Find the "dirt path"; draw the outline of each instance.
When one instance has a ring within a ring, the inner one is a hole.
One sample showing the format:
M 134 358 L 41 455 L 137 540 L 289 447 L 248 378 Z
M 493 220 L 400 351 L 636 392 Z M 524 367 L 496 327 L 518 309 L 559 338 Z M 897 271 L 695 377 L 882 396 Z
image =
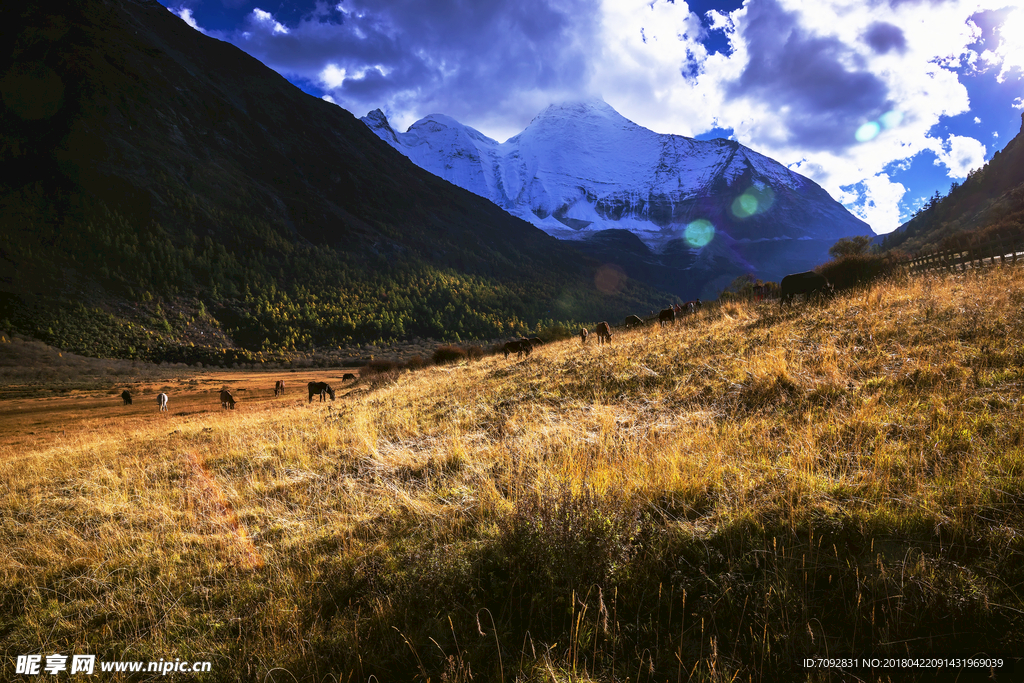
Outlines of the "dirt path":
M 53 439 L 72 436 L 76 432 L 110 429 L 128 429 L 150 423 L 155 419 L 166 419 L 224 411 L 218 397 L 222 388 L 229 389 L 236 401 L 235 412 L 269 410 L 280 406 L 306 404 L 308 400 L 307 382 L 324 380 L 334 386 L 338 400 L 358 386 L 358 381 L 342 381 L 342 375 L 348 371 L 358 376 L 358 368 L 268 372 L 238 371 L 184 371 L 178 379 L 148 380 L 119 384 L 115 387 L 69 391 L 66 395 L 35 398 L 10 398 L 0 401 L 0 433 L 3 447 L 28 448 Z M 168 413 L 159 413 L 156 397 L 161 392 L 168 394 Z M 126 387 L 133 394 L 133 405 L 124 405 L 120 395 Z M 274 397 L 274 386 L 279 379 L 285 382 L 285 394 Z

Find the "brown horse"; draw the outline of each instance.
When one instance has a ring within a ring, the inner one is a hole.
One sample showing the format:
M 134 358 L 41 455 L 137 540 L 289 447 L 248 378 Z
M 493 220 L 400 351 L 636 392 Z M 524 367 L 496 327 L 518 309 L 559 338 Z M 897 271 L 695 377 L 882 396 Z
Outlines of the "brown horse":
M 231 392 L 225 389 L 220 391 L 220 400 L 222 404 L 222 407 L 226 409 L 229 408 L 233 410 L 235 407 L 235 399 L 231 396 Z
M 612 336 L 610 327 L 607 322 L 600 322 L 596 327 L 594 332 L 598 337 L 599 344 L 608 343 L 610 344 Z
M 581 343 L 584 344 L 586 343 L 589 332 L 586 328 L 581 328 L 580 333 Z
M 124 390 L 121 395 L 123 401 L 123 405 L 132 405 L 132 398 L 131 394 L 128 390 Z
M 676 315 L 675 309 L 671 308 L 667 308 L 660 311 L 659 316 L 659 324 L 663 326 L 667 322 L 674 324 Z
M 324 402 L 326 399 L 326 395 L 330 395 L 331 400 L 335 401 L 335 392 L 329 384 L 325 382 L 309 382 L 307 386 L 309 393 L 309 402 L 312 402 L 313 396 L 318 394 L 320 398 L 320 402 Z
M 503 349 L 506 359 L 512 353 L 516 353 L 518 358 L 524 355 L 529 355 L 532 351 L 532 344 L 526 339 L 508 342 L 504 345 Z
M 284 391 L 284 384 L 283 380 L 278 380 L 275 385 L 274 392 L 275 397 L 283 395 Z

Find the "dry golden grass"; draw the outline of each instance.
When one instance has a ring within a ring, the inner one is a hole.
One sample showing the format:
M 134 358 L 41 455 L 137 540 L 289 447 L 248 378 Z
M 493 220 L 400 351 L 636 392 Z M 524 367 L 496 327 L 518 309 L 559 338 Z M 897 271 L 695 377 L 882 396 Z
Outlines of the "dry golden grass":
M 328 405 L 244 398 L 239 411 L 181 409 L 178 414 L 79 420 L 72 434 L 0 448 L 0 615 L 0 642 L 10 668 L 17 653 L 94 653 L 107 660 L 209 659 L 215 680 L 558 680 L 847 680 L 840 675 L 792 668 L 806 655 L 1018 653 L 1023 639 L 1024 421 L 1021 417 L 1024 272 L 994 269 L 985 273 L 885 283 L 820 305 L 728 304 L 668 326 L 617 333 L 610 347 L 570 340 L 541 347 L 525 360 L 495 358 L 384 377 L 369 391 L 353 392 Z

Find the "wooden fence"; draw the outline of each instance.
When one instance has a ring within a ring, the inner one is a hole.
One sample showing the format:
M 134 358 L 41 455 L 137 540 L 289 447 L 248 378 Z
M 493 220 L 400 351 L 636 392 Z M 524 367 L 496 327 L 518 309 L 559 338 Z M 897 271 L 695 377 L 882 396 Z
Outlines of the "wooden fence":
M 934 270 L 961 271 L 995 265 L 1016 264 L 1019 260 L 1024 261 L 1024 237 L 1002 237 L 981 244 L 973 245 L 961 251 L 946 251 L 923 255 L 908 262 L 909 272 L 918 273 Z

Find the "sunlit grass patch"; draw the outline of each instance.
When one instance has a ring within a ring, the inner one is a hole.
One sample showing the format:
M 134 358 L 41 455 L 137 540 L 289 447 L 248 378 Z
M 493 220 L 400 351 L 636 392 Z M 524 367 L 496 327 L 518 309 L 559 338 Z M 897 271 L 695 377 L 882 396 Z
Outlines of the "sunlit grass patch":
M 215 661 L 215 680 L 279 679 L 360 679 L 488 680 L 775 679 L 798 657 L 841 652 L 909 653 L 982 647 L 1011 653 L 1024 640 L 1021 595 L 1024 537 L 1024 420 L 1020 415 L 1024 275 L 1008 270 L 887 282 L 828 301 L 779 310 L 777 303 L 731 303 L 666 326 L 616 333 L 612 345 L 549 342 L 524 359 L 495 356 L 392 374 L 386 381 L 326 404 L 287 403 L 272 411 L 182 415 L 121 431 L 104 428 L 0 458 L 0 605 L 14 617 L 0 631 L 5 653 L 90 651 L 117 659 L 193 656 Z

